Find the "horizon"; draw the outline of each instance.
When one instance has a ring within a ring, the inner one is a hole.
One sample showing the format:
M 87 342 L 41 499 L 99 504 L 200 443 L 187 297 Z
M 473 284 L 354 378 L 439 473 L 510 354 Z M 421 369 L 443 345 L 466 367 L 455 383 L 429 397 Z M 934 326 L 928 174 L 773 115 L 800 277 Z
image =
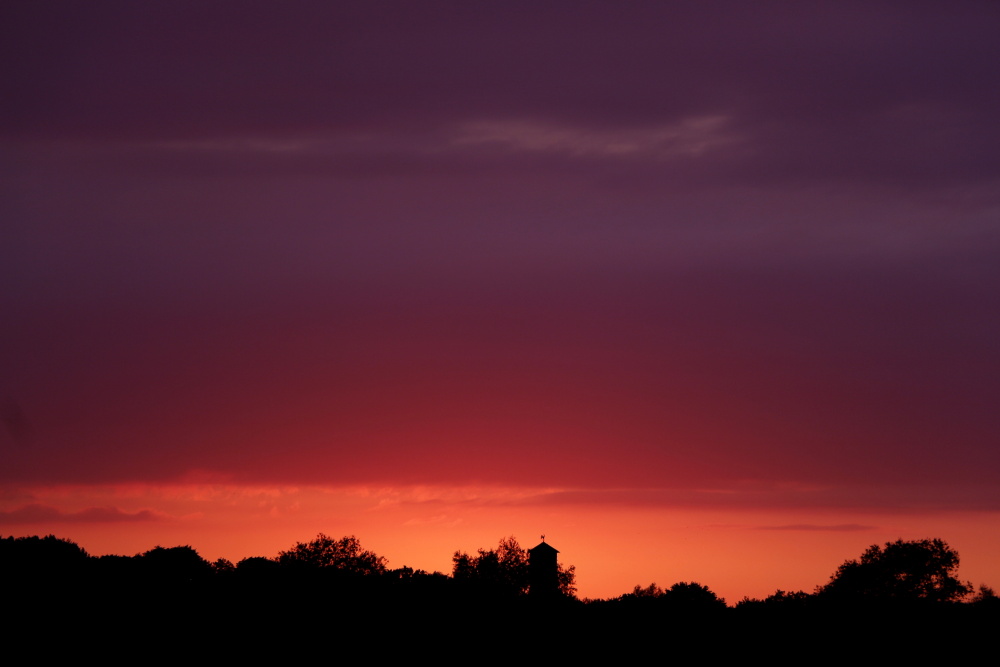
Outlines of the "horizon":
M 779 590 L 812 592 L 828 583 L 837 568 L 847 560 L 856 560 L 869 547 L 901 539 L 916 540 L 942 537 L 959 555 L 962 561 L 956 576 L 976 588 L 982 585 L 993 586 L 988 577 L 994 564 L 990 558 L 964 550 L 948 537 L 936 534 L 869 540 L 858 538 L 846 543 L 859 546 L 852 552 L 837 556 L 822 551 L 823 545 L 836 545 L 832 550 L 848 549 L 843 539 L 815 539 L 810 551 L 797 554 L 775 554 L 772 541 L 764 540 L 762 544 L 737 538 L 724 541 L 722 547 L 708 539 L 671 556 L 655 552 L 620 555 L 608 544 L 594 550 L 593 554 L 568 552 L 547 533 L 544 541 L 559 550 L 559 562 L 564 566 L 575 566 L 578 599 L 609 599 L 631 592 L 635 586 L 645 587 L 655 583 L 664 588 L 681 581 L 705 585 L 732 607 L 743 598 L 763 599 Z M 227 537 L 217 535 L 206 541 L 210 546 L 207 550 L 194 543 L 150 538 L 156 529 L 149 533 L 123 532 L 96 533 L 92 544 L 108 545 L 96 550 L 64 533 L 54 533 L 55 537 L 72 540 L 94 557 L 105 555 L 135 556 L 157 547 L 191 546 L 209 563 L 224 558 L 235 564 L 241 559 L 258 556 L 273 559 L 299 542 L 309 542 L 316 534 L 300 536 L 279 545 L 270 552 L 240 552 L 239 547 L 227 543 Z M 495 549 L 500 539 L 514 537 L 525 550 L 543 540 L 526 540 L 512 533 L 478 544 L 464 544 L 438 554 L 421 535 L 407 534 L 391 524 L 382 531 L 375 531 L 379 545 L 395 543 L 397 549 L 411 548 L 416 558 L 382 551 L 363 535 L 349 533 L 328 535 L 335 538 L 352 535 L 358 538 L 363 547 L 385 558 L 389 569 L 406 567 L 452 575 L 452 555 L 459 551 L 474 554 L 479 549 Z M 871 533 L 873 529 L 851 525 L 812 529 L 802 525 L 784 526 L 728 525 L 728 529 L 738 535 L 759 532 Z M 685 534 L 709 534 L 720 525 L 685 526 Z M 577 533 L 567 543 L 571 546 L 600 543 Z M 741 560 L 734 560 L 731 554 L 719 559 L 718 552 L 742 545 Z M 247 539 L 244 531 L 243 537 L 232 540 L 238 544 L 261 545 L 260 536 Z M 962 546 L 977 545 L 976 536 L 964 535 Z M 449 531 L 438 531 L 431 544 L 437 546 Z M 921 516 L 914 522 L 924 527 L 930 524 Z M 292 530 L 283 521 L 280 536 Z M 621 528 L 621 516 L 609 519 Z M 281 538 L 272 538 L 269 543 L 276 543 Z M 782 546 L 787 551 L 790 547 L 786 541 Z M 472 534 L 486 534 L 479 529 Z
M 316 534 L 355 535 L 392 565 L 446 571 L 453 551 L 493 547 L 502 536 L 545 535 L 577 573 L 581 597 L 607 597 L 655 582 L 697 581 L 732 602 L 781 590 L 811 590 L 871 544 L 941 536 L 962 555 L 961 578 L 1000 587 L 1000 130 L 999 3 L 702 3 L 507 2 L 503 5 L 295 2 L 238 4 L 222 0 L 151 6 L 113 0 L 94 6 L 56 0 L 0 7 L 5 102 L 0 109 L 0 313 L 0 533 L 65 536 L 95 554 L 189 544 L 208 559 L 269 555 Z

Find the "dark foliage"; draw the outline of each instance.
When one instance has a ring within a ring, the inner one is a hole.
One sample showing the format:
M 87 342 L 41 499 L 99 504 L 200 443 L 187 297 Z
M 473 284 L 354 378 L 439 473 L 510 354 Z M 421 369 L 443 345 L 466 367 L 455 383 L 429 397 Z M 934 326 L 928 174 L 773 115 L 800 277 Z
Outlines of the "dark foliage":
M 0 538 L 0 563 L 5 569 L 12 568 L 27 571 L 52 574 L 61 570 L 77 568 L 85 564 L 89 558 L 87 552 L 72 541 L 50 535 L 43 537 L 34 536 L 13 538 L 15 537 Z
M 310 568 L 328 568 L 345 573 L 360 575 L 372 575 L 381 574 L 386 571 L 386 559 L 362 548 L 359 540 L 354 536 L 346 536 L 336 540 L 320 532 L 313 541 L 296 543 L 291 549 L 278 553 L 277 562 L 283 566 Z
M 211 564 L 200 556 L 194 548 L 186 545 L 166 548 L 158 546 L 136 557 L 139 572 L 143 577 L 161 583 L 173 585 L 187 584 L 207 580 L 214 572 Z
M 782 612 L 795 613 L 804 611 L 814 604 L 816 597 L 803 591 L 789 592 L 778 589 L 775 593 L 762 600 L 758 599 L 744 598 L 736 604 L 736 609 L 755 611 Z
M 104 636 L 109 627 L 141 644 L 153 646 L 168 636 L 189 648 L 213 645 L 229 657 L 233 650 L 253 659 L 267 643 L 280 652 L 334 635 L 339 641 L 380 640 L 386 636 L 409 651 L 439 652 L 443 644 L 463 653 L 491 644 L 541 652 L 550 659 L 563 659 L 570 650 L 592 659 L 594 646 L 614 651 L 617 660 L 624 647 L 648 646 L 649 640 L 669 632 L 679 645 L 743 652 L 768 651 L 780 631 L 782 651 L 798 656 L 832 641 L 851 654 L 885 639 L 888 626 L 894 642 L 916 646 L 930 636 L 988 635 L 1000 620 L 1000 607 L 992 590 L 985 586 L 966 604 L 879 604 L 863 597 L 848 606 L 830 593 L 777 592 L 763 600 L 744 600 L 731 610 L 708 586 L 680 581 L 665 589 L 653 584 L 617 598 L 583 602 L 567 596 L 541 597 L 524 594 L 526 552 L 512 537 L 500 541 L 498 548 L 456 555 L 454 576 L 402 567 L 387 571 L 383 559 L 361 548 L 356 538 L 332 539 L 321 535 L 315 541 L 297 544 L 282 558 L 247 557 L 234 565 L 224 559 L 210 565 L 190 547 L 155 548 L 138 555 L 90 557 L 74 543 L 52 537 L 0 539 L 5 597 L 17 614 L 11 637 L 45 619 L 44 631 L 81 627 L 88 637 Z M 897 550 L 890 546 L 869 550 L 858 564 L 881 560 Z M 34 562 L 34 576 L 26 578 L 21 564 Z
M 862 600 L 901 603 L 932 602 L 958 602 L 972 591 L 972 585 L 960 581 L 955 575 L 959 565 L 959 554 L 941 539 L 906 541 L 900 539 L 881 546 L 873 545 L 864 552 L 860 559 L 847 561 L 839 567 L 829 583 L 819 591 L 821 596 L 839 601 Z
M 514 536 L 499 539 L 498 548 L 488 550 L 480 548 L 474 557 L 457 550 L 453 556 L 453 577 L 456 581 L 476 588 L 486 593 L 503 597 L 516 597 L 528 594 L 530 584 L 528 551 L 522 548 Z M 559 564 L 557 573 L 559 590 L 564 596 L 573 597 L 575 593 L 575 566 L 565 567 Z
M 33 536 L 0 538 L 0 575 L 5 593 L 19 594 L 23 592 L 31 592 L 37 595 L 50 595 L 53 591 L 79 588 L 86 579 L 86 572 L 90 559 L 86 551 L 71 541 L 49 535 L 44 537 Z
M 679 582 L 674 584 L 667 590 L 660 588 L 655 582 L 646 587 L 636 586 L 631 593 L 621 596 L 618 600 L 625 605 L 635 607 L 639 606 L 664 611 L 680 611 L 686 613 L 709 612 L 726 609 L 725 599 L 719 597 L 706 586 L 693 582 Z
M 474 585 L 495 594 L 513 596 L 526 594 L 529 586 L 528 565 L 528 556 L 526 550 L 522 549 L 516 539 L 513 536 L 501 539 L 497 548 L 488 550 L 480 548 L 474 557 L 462 552 L 456 552 L 453 557 L 453 578 L 457 581 Z

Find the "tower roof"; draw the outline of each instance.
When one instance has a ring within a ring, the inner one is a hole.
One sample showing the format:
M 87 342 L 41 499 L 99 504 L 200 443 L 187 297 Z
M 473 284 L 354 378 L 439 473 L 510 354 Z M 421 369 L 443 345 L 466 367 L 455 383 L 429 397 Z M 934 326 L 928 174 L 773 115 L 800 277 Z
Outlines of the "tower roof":
M 528 550 L 529 553 L 535 552 L 542 553 L 549 552 L 556 553 L 559 551 L 547 543 L 543 541 L 534 547 Z

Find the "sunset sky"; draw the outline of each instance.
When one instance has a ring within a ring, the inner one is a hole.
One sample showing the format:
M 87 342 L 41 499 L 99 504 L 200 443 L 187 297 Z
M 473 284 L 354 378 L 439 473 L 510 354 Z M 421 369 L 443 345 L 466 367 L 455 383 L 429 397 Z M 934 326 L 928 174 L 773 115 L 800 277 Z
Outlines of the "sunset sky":
M 493 546 L 507 534 L 532 547 L 542 533 L 576 569 L 580 596 L 608 597 L 654 582 L 699 581 L 730 600 L 822 585 L 842 561 L 886 540 L 942 537 L 962 555 L 961 579 L 1000 585 L 1000 2 L 975 2 L 189 2 L 12 0 L 0 11 L 0 535 L 57 534 L 100 556 L 189 543 L 208 559 L 270 555 L 317 534 L 354 535 L 394 566 L 450 571 L 452 552 Z

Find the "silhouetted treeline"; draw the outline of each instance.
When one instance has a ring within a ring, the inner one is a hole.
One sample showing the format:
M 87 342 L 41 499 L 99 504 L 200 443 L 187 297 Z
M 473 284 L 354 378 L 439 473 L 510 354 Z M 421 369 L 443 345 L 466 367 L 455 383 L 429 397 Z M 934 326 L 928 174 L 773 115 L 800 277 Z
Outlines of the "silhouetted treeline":
M 526 587 L 526 553 L 513 538 L 502 539 L 498 549 L 480 549 L 476 557 L 456 551 L 452 574 L 388 567 L 385 559 L 365 549 L 354 536 L 336 539 L 320 534 L 313 541 L 298 543 L 274 558 L 248 557 L 235 563 L 222 559 L 210 564 L 190 546 L 157 547 L 133 556 L 91 556 L 73 542 L 52 536 L 0 538 L 0 566 L 5 602 L 21 612 L 16 624 L 33 619 L 92 630 L 100 624 L 144 637 L 161 630 L 179 634 L 187 640 L 217 642 L 228 636 L 241 652 L 255 645 L 336 634 L 345 641 L 381 633 L 416 643 L 449 632 L 455 642 L 523 641 L 553 648 L 568 641 L 575 646 L 639 642 L 669 636 L 693 642 L 727 642 L 728 649 L 749 647 L 780 630 L 784 645 L 807 647 L 836 635 L 840 646 L 878 640 L 887 633 L 917 642 L 931 633 L 988 631 L 1000 618 L 1000 601 L 987 586 L 976 591 L 956 578 L 957 554 L 939 539 L 871 546 L 860 559 L 842 564 L 827 583 L 811 593 L 778 591 L 763 599 L 744 599 L 730 607 L 704 584 L 682 581 L 665 588 L 652 584 L 610 599 L 580 601 L 572 595 L 572 568 L 558 567 L 568 585 L 558 598 L 533 599 Z

